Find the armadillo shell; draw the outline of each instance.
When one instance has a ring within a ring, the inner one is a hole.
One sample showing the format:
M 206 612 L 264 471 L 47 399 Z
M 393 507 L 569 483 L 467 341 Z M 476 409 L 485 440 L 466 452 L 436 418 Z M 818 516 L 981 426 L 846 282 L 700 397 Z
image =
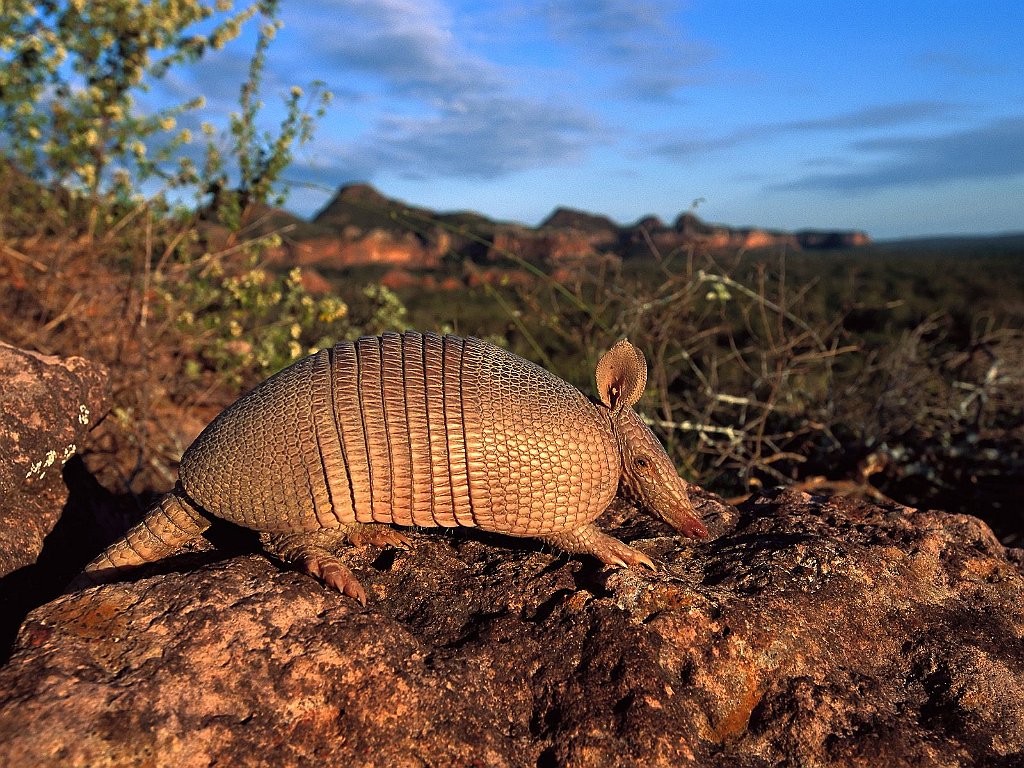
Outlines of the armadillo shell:
M 220 414 L 185 452 L 178 472 L 185 492 L 212 514 L 261 531 L 297 531 L 333 528 L 352 522 L 377 522 L 424 526 L 471 526 L 514 535 L 539 535 L 581 525 L 599 515 L 615 495 L 620 474 L 618 453 L 607 415 L 576 388 L 534 364 L 478 339 L 406 332 L 344 342 L 297 362 L 269 379 Z

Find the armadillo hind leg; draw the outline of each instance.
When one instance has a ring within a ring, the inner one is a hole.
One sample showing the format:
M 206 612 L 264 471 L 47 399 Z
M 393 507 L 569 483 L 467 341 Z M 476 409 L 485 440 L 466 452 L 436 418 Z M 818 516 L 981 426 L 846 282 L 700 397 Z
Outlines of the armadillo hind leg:
M 411 548 L 412 544 L 409 538 L 389 525 L 381 523 L 352 523 L 342 527 L 341 531 L 345 539 L 356 547 L 368 544 L 380 547 L 388 547 L 406 550 Z
M 602 532 L 592 524 L 539 537 L 542 540 L 570 553 L 591 555 L 608 565 L 623 567 L 642 565 L 655 571 L 654 563 L 642 552 Z
M 147 563 L 154 562 L 176 551 L 185 543 L 197 537 L 210 526 L 210 521 L 186 498 L 175 490 L 160 498 L 140 522 L 127 531 L 121 539 L 113 543 L 89 563 L 78 577 L 69 584 L 66 591 L 73 591 L 81 588 L 109 582 Z
M 349 537 L 347 531 L 335 529 L 313 531 L 275 534 L 263 533 L 260 538 L 266 550 L 288 563 L 298 566 L 302 571 L 344 594 L 359 601 L 362 605 L 366 605 L 366 593 L 356 576 L 335 556 L 331 550 L 346 541 Z

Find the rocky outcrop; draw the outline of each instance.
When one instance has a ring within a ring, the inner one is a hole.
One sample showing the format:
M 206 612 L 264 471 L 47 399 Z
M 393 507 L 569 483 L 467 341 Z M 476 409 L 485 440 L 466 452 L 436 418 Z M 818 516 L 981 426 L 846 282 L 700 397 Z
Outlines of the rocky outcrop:
M 269 263 L 291 266 L 316 266 L 331 269 L 341 269 L 358 265 L 383 264 L 417 268 L 436 268 L 446 250 L 446 239 L 440 236 L 435 242 L 427 242 L 410 233 L 398 234 L 382 230 L 372 230 L 364 234 L 353 230 L 345 232 L 339 237 L 319 237 L 302 240 L 289 240 L 268 252 Z
M 1005 550 L 977 518 L 771 491 L 733 510 L 709 495 L 696 499 L 713 537 L 695 546 L 621 504 L 602 521 L 662 564 L 658 573 L 601 570 L 592 561 L 566 558 L 524 542 L 463 532 L 414 533 L 415 549 L 407 554 L 356 549 L 346 555 L 371 595 L 366 609 L 258 555 L 193 554 L 175 558 L 136 579 L 67 595 L 34 610 L 22 626 L 11 662 L 0 673 L 0 764 L 41 766 L 242 764 L 382 766 L 427 765 L 550 766 L 1012 766 L 1024 761 L 1024 577 L 1021 550 Z
M 536 265 L 557 268 L 594 259 L 649 257 L 652 247 L 662 253 L 694 247 L 710 250 L 774 248 L 792 249 L 853 247 L 871 242 L 863 232 L 804 232 L 796 234 L 755 228 L 736 228 L 706 223 L 690 211 L 682 213 L 670 227 L 651 215 L 623 228 L 607 217 L 563 207 L 557 208 L 536 228 L 496 221 L 471 212 L 438 213 L 388 198 L 366 183 L 345 185 L 305 229 L 289 223 L 291 234 L 273 256 L 278 262 L 339 268 L 368 264 L 391 264 L 409 269 L 437 269 L 445 259 L 464 262 L 491 263 L 522 259 Z M 263 216 L 268 221 L 279 221 L 268 213 Z
M 313 223 L 340 231 L 350 228 L 356 232 L 364 234 L 374 230 L 403 234 L 410 231 L 410 225 L 430 223 L 437 215 L 428 209 L 420 208 L 386 197 L 369 184 L 357 183 L 342 186 L 324 208 L 313 217 Z
M 645 230 L 649 232 L 658 232 L 667 229 L 666 225 L 656 216 L 650 215 L 641 218 L 627 229 L 633 230 Z
M 498 262 L 507 260 L 510 255 L 538 266 L 552 266 L 596 259 L 607 244 L 600 235 L 595 237 L 579 231 L 502 229 L 495 232 L 488 254 L 488 260 Z
M 676 249 L 696 246 L 708 250 L 744 250 L 764 248 L 783 248 L 800 251 L 800 245 L 795 236 L 790 233 L 756 228 L 738 228 L 704 222 L 692 212 L 683 212 L 676 220 L 671 229 L 655 230 L 651 234 L 662 249 Z
M 16 348 L 0 341 L 0 578 L 35 562 L 43 546 L 43 541 L 56 524 L 69 494 L 61 476 L 63 467 L 82 445 L 85 434 L 106 412 L 108 375 L 105 369 L 82 358 L 49 356 Z
M 801 230 L 794 234 L 801 248 L 810 249 L 841 249 L 865 246 L 871 243 L 871 239 L 864 231 L 835 231 Z
M 592 236 L 602 237 L 613 242 L 620 228 L 617 224 L 607 217 L 564 207 L 558 207 L 540 224 L 540 229 L 550 229 L 573 230 Z
M 83 492 L 81 461 L 75 455 L 82 447 L 87 432 L 106 415 L 108 375 L 105 369 L 80 357 L 49 356 L 16 348 L 0 341 L 0 662 L 4 659 L 17 630 L 27 611 L 58 593 L 67 576 L 52 565 L 54 561 L 68 568 L 77 564 L 53 548 L 54 541 L 73 539 L 81 546 L 81 531 L 62 524 L 92 502 Z

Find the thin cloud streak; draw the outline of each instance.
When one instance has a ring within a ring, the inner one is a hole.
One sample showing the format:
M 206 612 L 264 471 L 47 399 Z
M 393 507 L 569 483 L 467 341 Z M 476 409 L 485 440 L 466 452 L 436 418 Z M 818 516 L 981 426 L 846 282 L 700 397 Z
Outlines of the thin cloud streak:
M 945 74 L 971 78 L 988 76 L 1000 74 L 1004 69 L 975 60 L 961 52 L 950 50 L 931 50 L 923 53 L 913 59 L 912 63 L 919 68 L 935 70 Z
M 425 118 L 390 117 L 380 121 L 370 133 L 349 145 L 334 148 L 327 154 L 335 159 L 330 168 L 321 168 L 316 175 L 324 179 L 371 179 L 382 173 L 417 179 L 444 177 L 491 179 L 519 171 L 574 162 L 590 147 L 609 138 L 600 123 L 586 113 L 569 107 L 555 107 L 513 97 L 502 97 L 461 103 L 460 108 Z
M 905 186 L 939 183 L 960 180 L 1011 177 L 1024 174 L 1024 116 L 996 120 L 984 126 L 938 136 L 873 139 L 853 143 L 850 148 L 857 152 L 885 155 L 864 169 L 840 173 L 813 174 L 789 183 L 769 188 L 782 191 L 826 190 L 850 193 Z
M 784 131 L 804 131 L 856 130 L 869 129 L 890 128 L 931 119 L 941 119 L 961 114 L 967 109 L 964 105 L 941 101 L 916 101 L 899 104 L 892 104 L 868 107 L 832 117 L 823 119 L 796 121 L 781 124 L 780 129 Z
M 964 113 L 964 105 L 939 101 L 917 101 L 913 102 L 869 107 L 825 118 L 753 125 L 719 137 L 683 139 L 664 142 L 655 148 L 655 152 L 667 157 L 683 158 L 735 147 L 768 137 L 797 132 L 851 131 L 890 128 L 936 119 L 948 118 Z

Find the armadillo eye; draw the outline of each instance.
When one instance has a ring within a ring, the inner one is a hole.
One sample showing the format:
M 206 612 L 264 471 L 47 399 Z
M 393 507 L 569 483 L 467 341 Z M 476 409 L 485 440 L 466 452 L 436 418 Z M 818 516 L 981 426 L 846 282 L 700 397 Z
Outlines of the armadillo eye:
M 641 456 L 635 458 L 633 462 L 635 469 L 642 471 L 646 471 L 650 466 L 650 461 L 645 457 Z

